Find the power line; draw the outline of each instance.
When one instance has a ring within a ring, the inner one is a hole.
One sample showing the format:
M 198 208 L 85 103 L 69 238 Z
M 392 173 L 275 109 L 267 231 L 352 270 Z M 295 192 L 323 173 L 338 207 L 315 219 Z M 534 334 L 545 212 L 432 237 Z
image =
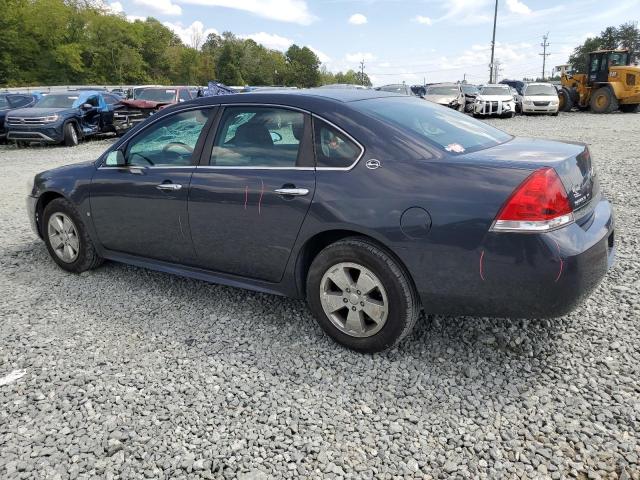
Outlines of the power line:
M 547 53 L 547 47 L 550 45 L 547 40 L 548 40 L 548 32 L 542 37 L 543 39 L 543 43 L 539 44 L 543 47 L 543 53 L 539 54 L 543 57 L 542 74 L 542 79 L 544 82 L 545 78 L 546 58 L 551 53 Z

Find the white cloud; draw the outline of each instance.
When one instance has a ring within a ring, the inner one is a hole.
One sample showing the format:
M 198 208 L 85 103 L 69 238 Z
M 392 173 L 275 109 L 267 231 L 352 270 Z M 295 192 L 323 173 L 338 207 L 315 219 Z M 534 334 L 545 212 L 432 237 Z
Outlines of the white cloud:
M 366 24 L 367 22 L 367 18 L 364 14 L 357 13 L 352 15 L 351 16 L 348 21 L 351 24 L 355 25 L 359 25 Z
M 372 53 L 368 52 L 358 52 L 354 53 L 350 53 L 346 54 L 345 59 L 350 62 L 359 62 L 363 60 L 366 61 L 372 61 L 376 58 Z
M 218 31 L 212 28 L 205 29 L 201 21 L 195 21 L 187 27 L 185 27 L 180 23 L 163 22 L 163 24 L 177 34 L 183 43 L 194 48 L 200 48 L 210 33 L 218 34 Z
M 331 58 L 326 54 L 325 53 L 310 46 L 306 46 L 314 53 L 315 53 L 318 58 L 322 63 L 326 63 L 331 61 Z
M 172 3 L 171 0 L 134 0 L 135 4 L 143 6 L 155 12 L 163 15 L 172 16 L 177 16 L 182 14 L 182 8 L 178 5 Z
M 247 39 L 251 39 L 260 44 L 270 49 L 280 50 L 283 51 L 287 49 L 293 42 L 293 41 L 285 37 L 280 36 L 276 34 L 271 34 L 264 32 L 258 32 L 256 33 L 243 35 L 239 35 L 240 38 Z
M 418 15 L 412 20 L 414 21 L 421 24 L 428 25 L 432 25 L 432 20 L 430 17 L 419 15 Z
M 519 0 L 506 0 L 506 4 L 510 12 L 517 14 L 524 15 L 528 15 L 532 13 L 531 9 L 525 4 Z
M 489 4 L 493 5 L 493 0 L 443 0 L 443 6 L 445 13 L 435 21 L 441 22 L 442 21 L 453 22 L 460 25 L 471 25 L 489 22 L 493 18 L 487 14 L 488 10 Z
M 118 2 L 115 2 L 108 4 L 107 8 L 110 12 L 115 14 L 119 14 L 124 12 L 124 9 L 122 3 Z
M 310 12 L 305 0 L 180 0 L 181 3 L 192 4 L 215 7 L 222 7 L 246 11 L 265 18 L 304 25 L 309 25 L 317 18 Z

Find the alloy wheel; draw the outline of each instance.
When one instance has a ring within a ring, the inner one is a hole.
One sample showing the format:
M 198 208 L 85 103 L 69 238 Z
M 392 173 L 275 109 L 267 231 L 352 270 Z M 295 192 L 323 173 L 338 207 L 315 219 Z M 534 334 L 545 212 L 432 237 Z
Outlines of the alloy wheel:
M 320 284 L 320 299 L 323 310 L 332 323 L 342 332 L 353 337 L 369 337 L 379 332 L 386 322 L 388 317 L 388 299 L 386 291 L 381 281 L 373 272 L 360 264 L 349 262 L 341 262 L 328 269 L 322 278 Z
M 78 258 L 79 252 L 79 239 L 76 227 L 70 218 L 62 212 L 57 212 L 50 216 L 47 227 L 49 240 L 51 247 L 59 259 L 66 263 L 72 263 Z

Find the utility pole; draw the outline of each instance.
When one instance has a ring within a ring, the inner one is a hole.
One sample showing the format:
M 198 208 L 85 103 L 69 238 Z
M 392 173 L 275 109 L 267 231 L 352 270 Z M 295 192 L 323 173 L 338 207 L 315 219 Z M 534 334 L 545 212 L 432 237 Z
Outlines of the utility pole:
M 364 76 L 365 62 L 363 58 L 361 62 L 360 61 L 361 71 L 361 85 L 365 86 L 364 85 Z
M 494 73 L 494 82 L 497 83 L 502 69 L 502 65 L 500 60 L 496 58 L 495 60 Z
M 490 74 L 489 83 L 494 83 L 494 62 L 495 42 L 496 28 L 497 18 L 498 4 L 498 0 L 495 0 L 494 20 L 493 27 L 493 33 L 491 45 L 491 61 L 489 66 L 490 68 Z
M 543 56 L 542 74 L 542 78 L 543 82 L 545 80 L 546 58 L 551 53 L 547 53 L 547 48 L 550 44 L 547 42 L 548 38 L 548 31 L 547 34 L 542 37 L 543 39 L 543 43 L 539 44 L 543 47 L 543 53 L 538 54 L 542 56 Z

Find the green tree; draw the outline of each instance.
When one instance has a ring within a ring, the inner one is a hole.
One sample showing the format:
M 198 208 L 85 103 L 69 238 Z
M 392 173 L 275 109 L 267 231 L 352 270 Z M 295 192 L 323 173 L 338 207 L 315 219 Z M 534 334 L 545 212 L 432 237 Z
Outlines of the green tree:
M 316 54 L 307 47 L 300 47 L 294 44 L 289 48 L 285 54 L 287 67 L 286 80 L 287 85 L 302 87 L 301 88 L 318 86 L 320 83 L 320 62 Z
M 569 62 L 575 71 L 585 73 L 588 68 L 588 53 L 601 49 L 607 49 L 626 48 L 631 50 L 632 56 L 632 62 L 638 62 L 640 59 L 640 31 L 636 22 L 629 22 L 617 27 L 608 27 L 601 32 L 598 36 L 586 39 L 583 44 L 575 48 L 569 58 Z

